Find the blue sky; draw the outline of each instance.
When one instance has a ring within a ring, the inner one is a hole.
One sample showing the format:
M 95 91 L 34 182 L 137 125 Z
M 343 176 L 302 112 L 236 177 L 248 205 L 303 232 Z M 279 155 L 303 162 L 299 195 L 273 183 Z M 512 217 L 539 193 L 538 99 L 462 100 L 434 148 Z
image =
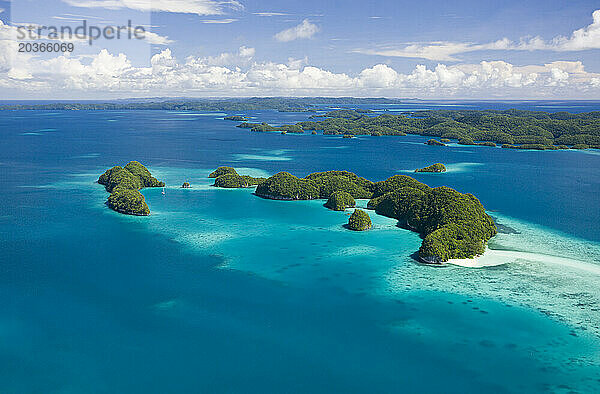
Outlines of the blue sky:
M 441 98 L 600 98 L 600 10 L 600 4 L 592 1 L 456 1 L 451 3 L 443 1 L 271 1 L 243 0 L 228 2 L 205 0 L 16 0 L 11 3 L 0 1 L 2 26 L 0 44 L 6 47 L 4 58 L 0 54 L 0 90 L 7 98 L 27 98 L 42 92 L 53 91 L 63 98 L 97 98 L 152 96 L 315 95 L 342 95 Z M 97 40 L 91 45 L 75 42 L 75 51 L 70 54 L 15 54 L 18 41 L 10 34 L 17 26 L 27 23 L 42 25 L 79 25 L 82 19 L 99 26 L 126 24 L 129 19 L 145 27 L 153 35 L 145 40 Z

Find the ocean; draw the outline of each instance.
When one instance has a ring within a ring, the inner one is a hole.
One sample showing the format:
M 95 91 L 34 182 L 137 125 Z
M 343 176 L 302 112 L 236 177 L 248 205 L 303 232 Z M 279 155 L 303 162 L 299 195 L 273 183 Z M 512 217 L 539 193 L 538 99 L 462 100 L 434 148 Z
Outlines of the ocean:
M 600 151 L 526 151 L 474 146 L 426 146 L 422 136 L 342 138 L 338 136 L 253 133 L 221 118 L 239 113 L 155 111 L 0 111 L 0 182 L 3 194 L 0 210 L 0 393 L 328 392 L 599 392 L 600 383 Z M 323 207 L 324 201 L 270 201 L 253 196 L 251 189 L 231 190 L 215 189 L 207 175 L 221 164 L 235 167 L 239 173 L 265 177 L 284 170 L 299 176 L 331 169 L 349 170 L 373 181 L 404 173 L 432 186 L 446 185 L 476 195 L 500 225 L 500 233 L 488 244 L 503 265 L 478 269 L 453 266 L 433 267 L 419 264 L 412 258 L 422 241 L 417 234 L 397 227 L 395 221 L 369 212 L 374 225 L 371 231 L 355 233 L 344 228 L 349 212 L 333 212 Z M 138 160 L 168 184 L 164 196 L 159 188 L 142 190 L 152 213 L 149 217 L 130 217 L 110 211 L 104 204 L 108 194 L 95 181 L 106 168 Z M 600 110 L 600 102 L 491 102 L 430 101 L 369 108 L 379 111 L 430 109 L 524 109 L 578 112 Z M 280 124 L 306 120 L 310 113 L 244 112 L 256 121 Z M 412 170 L 437 162 L 445 163 L 449 172 L 441 174 L 413 174 Z M 185 180 L 192 189 L 179 188 Z

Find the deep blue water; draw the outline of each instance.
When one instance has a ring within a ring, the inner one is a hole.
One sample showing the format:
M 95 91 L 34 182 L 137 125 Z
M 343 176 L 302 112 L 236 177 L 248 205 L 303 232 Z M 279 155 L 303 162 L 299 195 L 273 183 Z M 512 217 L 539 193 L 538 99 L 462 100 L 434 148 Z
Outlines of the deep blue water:
M 285 170 L 301 176 L 319 170 L 346 169 L 375 181 L 436 162 L 446 163 L 451 170 L 444 175 L 418 174 L 414 177 L 433 186 L 444 185 L 475 194 L 492 214 L 520 221 L 546 235 L 539 247 L 598 265 L 599 232 L 600 152 L 536 152 L 460 146 L 432 147 L 422 144 L 427 139 L 419 136 L 342 139 L 335 136 L 252 133 L 220 118 L 225 114 L 154 111 L 0 111 L 0 182 L 3 192 L 0 207 L 0 354 L 0 392 L 333 392 L 483 392 L 595 391 L 600 383 L 597 325 L 598 276 L 559 269 L 566 282 L 580 280 L 591 289 L 580 287 L 563 291 L 561 286 L 528 279 L 527 264 L 518 263 L 482 270 L 424 267 L 409 259 L 420 243 L 419 237 L 380 218 L 374 219 L 379 228 L 363 236 L 342 231 L 343 214 L 326 211 L 315 202 L 297 204 L 256 199 L 249 190 L 223 191 L 208 187 L 207 172 L 222 164 L 269 174 Z M 156 190 L 143 191 L 154 214 L 147 218 L 129 218 L 110 212 L 103 205 L 107 193 L 93 181 L 105 168 L 139 159 L 174 187 L 189 179 L 196 190 L 169 189 L 165 198 Z M 516 108 L 564 111 L 599 110 L 598 102 L 468 103 L 475 108 Z M 306 114 L 257 111 L 248 114 L 262 121 L 282 124 L 305 119 Z M 568 321 L 569 310 L 586 312 L 585 320 Z M 501 281 L 519 284 L 500 293 Z M 419 103 L 419 108 L 440 108 L 438 103 Z M 574 300 L 565 306 L 557 304 L 562 299 Z M 416 109 L 415 103 L 396 109 Z

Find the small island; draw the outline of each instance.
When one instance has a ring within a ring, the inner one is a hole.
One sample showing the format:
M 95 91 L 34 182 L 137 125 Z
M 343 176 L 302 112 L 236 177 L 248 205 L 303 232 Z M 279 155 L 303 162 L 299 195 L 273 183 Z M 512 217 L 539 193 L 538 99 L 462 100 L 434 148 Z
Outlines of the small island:
M 364 231 L 370 229 L 372 226 L 371 220 L 369 216 L 366 211 L 357 208 L 349 218 L 348 223 L 348 228 L 354 231 Z
M 446 172 L 447 170 L 443 163 L 436 163 L 434 164 L 424 168 L 414 170 L 415 173 L 423 173 L 427 172 L 432 173 L 437 173 Z
M 213 186 L 223 188 L 243 188 L 255 186 L 263 182 L 266 178 L 256 178 L 245 175 L 239 175 L 235 169 L 231 167 L 219 167 L 209 175 L 209 178 L 216 178 Z
M 124 214 L 139 216 L 146 216 L 150 214 L 150 211 L 144 197 L 138 190 L 148 187 L 164 187 L 165 183 L 159 181 L 151 175 L 147 168 L 137 161 L 131 161 L 125 167 L 117 166 L 107 170 L 100 176 L 97 182 L 105 186 L 105 190 L 111 193 L 106 202 L 107 206 L 117 212 Z
M 235 116 L 227 116 L 222 119 L 227 120 L 242 122 L 245 122 L 249 120 L 249 118 L 243 116 L 239 116 L 233 115 Z
M 434 139 L 431 139 L 425 142 L 426 145 L 435 146 L 445 146 L 447 145 L 443 143 Z
M 184 182 L 181 187 L 181 188 L 188 189 L 186 188 L 191 188 L 190 184 L 188 182 Z
M 354 198 L 348 193 L 344 191 L 336 191 L 331 194 L 329 198 L 325 204 L 325 207 L 337 211 L 342 211 L 348 208 L 354 207 L 356 204 Z
M 488 240 L 497 233 L 496 225 L 479 200 L 471 194 L 464 194 L 445 186 L 432 188 L 406 175 L 395 175 L 383 181 L 373 182 L 348 171 L 327 171 L 310 174 L 302 179 L 287 172 L 280 172 L 266 179 L 257 178 L 255 195 L 263 198 L 278 200 L 302 200 L 327 199 L 325 206 L 330 209 L 341 210 L 355 205 L 354 199 L 370 199 L 366 208 L 374 210 L 378 214 L 398 220 L 398 226 L 420 233 L 423 238 L 418 254 L 420 261 L 431 264 L 439 264 L 452 259 L 472 259 L 484 253 Z M 248 183 L 231 180 L 245 177 L 229 171 L 216 178 L 224 177 L 232 187 L 249 187 Z M 218 170 L 214 172 L 222 173 L 226 170 Z M 364 216 L 360 212 L 355 218 Z

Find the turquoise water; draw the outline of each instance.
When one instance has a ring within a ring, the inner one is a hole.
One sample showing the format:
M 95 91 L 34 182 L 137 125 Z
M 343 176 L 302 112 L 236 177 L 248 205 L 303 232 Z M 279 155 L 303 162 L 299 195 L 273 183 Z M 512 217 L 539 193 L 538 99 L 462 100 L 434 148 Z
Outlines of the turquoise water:
M 460 146 L 443 148 L 425 146 L 418 136 L 344 139 L 329 136 L 258 134 L 235 128 L 235 123 L 221 120 L 223 113 L 183 113 L 158 111 L 46 112 L 0 112 L 0 179 L 3 185 L 3 202 L 0 206 L 0 297 L 0 392 L 313 392 L 483 392 L 595 392 L 600 382 L 600 318 L 600 247 L 598 198 L 600 157 L 594 152 L 528 152 Z M 242 173 L 260 176 L 286 170 L 299 175 L 333 168 L 348 169 L 375 180 L 440 161 L 449 164 L 447 174 L 417 174 L 416 178 L 433 186 L 445 184 L 478 196 L 502 226 L 502 231 L 490 244 L 507 263 L 492 268 L 430 267 L 415 263 L 411 256 L 422 242 L 417 234 L 398 228 L 392 220 L 372 214 L 374 229 L 361 234 L 343 229 L 349 212 L 333 212 L 322 207 L 323 201 L 286 202 L 265 200 L 252 195 L 252 190 L 224 190 L 212 188 L 206 174 L 220 164 L 234 165 Z M 143 190 L 153 215 L 142 218 L 119 215 L 105 208 L 106 191 L 93 182 L 104 168 L 133 159 L 142 161 L 169 186 L 164 197 L 159 190 Z M 257 119 L 276 123 L 306 119 L 306 114 L 252 113 Z M 178 189 L 183 180 L 192 183 L 192 190 Z

